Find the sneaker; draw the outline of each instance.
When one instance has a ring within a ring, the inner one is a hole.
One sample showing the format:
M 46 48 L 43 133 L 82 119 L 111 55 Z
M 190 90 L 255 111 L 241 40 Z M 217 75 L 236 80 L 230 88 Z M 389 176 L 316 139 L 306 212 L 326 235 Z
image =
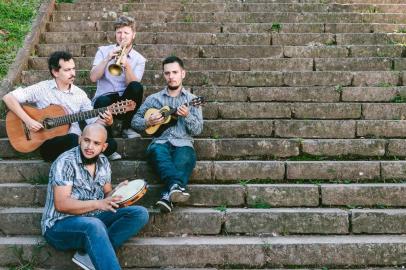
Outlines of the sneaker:
M 115 152 L 113 153 L 107 158 L 111 161 L 118 160 L 122 159 L 122 157 L 119 153 Z
M 187 192 L 186 192 L 185 188 L 180 187 L 178 184 L 174 184 L 171 188 L 169 194 L 170 201 L 173 202 L 177 203 L 178 202 L 184 202 L 188 200 L 190 196 L 191 195 Z
M 134 130 L 130 128 L 128 129 L 124 129 L 122 132 L 122 134 L 123 138 L 127 138 L 131 139 L 132 138 L 137 138 L 142 136 Z
M 72 260 L 72 261 L 83 269 L 88 270 L 95 270 L 95 268 L 88 254 L 86 253 L 82 253 L 76 252 L 73 257 Z
M 172 211 L 173 205 L 169 198 L 169 194 L 167 193 L 165 193 L 160 200 L 156 202 L 156 205 L 161 209 L 159 210 L 163 213 L 168 213 Z

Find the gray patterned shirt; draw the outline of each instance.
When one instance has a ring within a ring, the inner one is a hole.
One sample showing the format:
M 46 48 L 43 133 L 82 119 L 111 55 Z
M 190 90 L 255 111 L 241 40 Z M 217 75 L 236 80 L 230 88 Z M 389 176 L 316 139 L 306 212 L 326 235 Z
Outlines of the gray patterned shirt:
M 188 146 L 193 147 L 193 136 L 200 134 L 203 128 L 203 120 L 201 107 L 190 106 L 190 112 L 187 117 L 178 117 L 177 124 L 166 129 L 159 137 L 154 137 L 152 143 L 164 143 L 169 142 L 173 145 L 178 147 L 183 146 Z M 182 88 L 180 96 L 174 97 L 169 96 L 167 88 L 166 88 L 158 92 L 147 97 L 145 101 L 141 106 L 133 118 L 131 124 L 134 129 L 140 132 L 146 130 L 146 121 L 144 117 L 145 112 L 150 108 L 160 109 L 164 106 L 168 106 L 172 108 L 177 108 L 183 104 L 191 101 L 196 96 Z
M 72 190 L 71 197 L 78 200 L 96 200 L 104 198 L 103 186 L 111 182 L 111 168 L 108 160 L 102 153 L 96 163 L 96 169 L 94 179 L 85 168 L 81 159 L 79 146 L 76 147 L 61 154 L 53 163 L 50 170 L 46 201 L 41 222 L 42 235 L 47 229 L 52 227 L 55 223 L 57 221 L 72 215 L 59 212 L 55 209 L 54 200 L 54 186 L 72 186 Z M 101 212 L 100 210 L 82 214 L 85 216 L 91 216 Z

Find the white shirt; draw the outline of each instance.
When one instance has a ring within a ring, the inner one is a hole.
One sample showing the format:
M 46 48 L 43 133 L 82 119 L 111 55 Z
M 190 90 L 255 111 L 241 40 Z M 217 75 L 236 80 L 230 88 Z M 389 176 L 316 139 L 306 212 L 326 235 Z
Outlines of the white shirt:
M 54 79 L 39 82 L 39 83 L 23 88 L 20 87 L 11 92 L 13 96 L 17 99 L 19 103 L 34 103 L 40 110 L 52 104 L 61 105 L 65 108 L 68 114 L 92 110 L 91 100 L 89 99 L 84 91 L 78 87 L 72 84 L 70 89 L 65 91 L 59 90 Z M 81 134 L 81 130 L 78 123 L 76 122 L 71 124 L 69 133 Z M 85 121 L 88 123 L 92 123 L 96 121 L 97 117 Z

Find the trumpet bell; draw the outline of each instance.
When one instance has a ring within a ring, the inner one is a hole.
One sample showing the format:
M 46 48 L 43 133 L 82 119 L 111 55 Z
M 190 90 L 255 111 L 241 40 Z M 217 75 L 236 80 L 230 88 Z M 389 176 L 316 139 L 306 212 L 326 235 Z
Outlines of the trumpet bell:
M 116 76 L 120 76 L 122 73 L 122 67 L 120 65 L 116 64 L 112 64 L 108 66 L 108 70 L 111 75 Z

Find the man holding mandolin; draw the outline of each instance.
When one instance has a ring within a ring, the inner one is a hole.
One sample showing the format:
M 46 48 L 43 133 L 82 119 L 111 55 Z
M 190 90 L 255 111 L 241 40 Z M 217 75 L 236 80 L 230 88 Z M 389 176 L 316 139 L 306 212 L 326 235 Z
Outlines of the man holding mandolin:
M 122 136 L 125 138 L 133 138 L 141 136 L 131 128 L 131 121 L 135 113 L 141 104 L 143 96 L 143 87 L 140 82 L 144 72 L 146 59 L 132 47 L 136 35 L 135 22 L 133 18 L 126 16 L 119 16 L 114 24 L 116 44 L 99 47 L 93 62 L 93 66 L 90 75 L 90 80 L 97 83 L 97 89 L 93 100 L 95 108 L 107 106 L 115 102 L 126 99 L 133 100 L 136 104 L 135 110 L 119 116 L 117 118 L 123 120 L 122 125 Z M 113 136 L 111 128 L 108 128 L 109 137 Z M 122 157 L 115 155 L 117 160 Z
M 185 90 L 182 84 L 186 74 L 182 60 L 175 56 L 170 56 L 165 59 L 162 64 L 164 77 L 168 85 L 159 92 L 147 97 L 145 101 L 135 115 L 132 121 L 132 127 L 139 132 L 144 131 L 154 135 L 153 139 L 147 150 L 148 161 L 152 164 L 156 172 L 165 185 L 161 199 L 155 204 L 160 208 L 161 212 L 171 212 L 173 207 L 173 203 L 184 202 L 189 199 L 190 195 L 186 190 L 189 178 L 196 164 L 196 155 L 193 145 L 193 136 L 200 134 L 203 128 L 202 109 L 198 106 L 203 102 L 202 98 L 197 97 Z
M 37 117 L 36 113 L 41 113 L 40 109 L 48 109 L 43 115 L 54 116 L 53 110 L 64 110 L 70 114 L 76 114 L 82 112 L 86 112 L 93 109 L 91 102 L 84 91 L 73 84 L 75 77 L 75 64 L 72 56 L 69 52 L 61 51 L 56 51 L 49 56 L 48 63 L 48 67 L 53 79 L 40 82 L 31 86 L 24 88 L 19 88 L 5 95 L 2 99 L 11 112 L 7 115 L 6 121 L 7 133 L 13 146 L 18 150 L 18 145 L 25 150 L 20 152 L 29 152 L 30 149 L 23 148 L 33 142 L 33 150 L 39 147 L 42 158 L 47 161 L 53 161 L 62 153 L 78 145 L 81 129 L 77 120 L 68 117 L 68 120 L 72 120 L 70 126 L 66 123 L 66 132 L 62 132 L 62 135 L 56 137 L 51 126 L 58 123 L 42 121 Z M 94 117 L 85 121 L 89 123 L 97 122 L 106 126 L 112 125 L 113 119 L 111 112 L 108 109 L 100 112 L 98 117 Z M 114 139 L 108 139 L 108 145 L 104 153 L 108 156 L 114 153 L 117 147 L 117 144 Z M 24 108 L 20 103 L 26 103 L 35 104 L 38 110 L 31 109 L 30 107 Z M 69 123 L 66 119 L 58 118 L 56 122 L 60 121 Z M 14 119 L 10 116 L 14 116 L 15 121 L 8 119 Z

